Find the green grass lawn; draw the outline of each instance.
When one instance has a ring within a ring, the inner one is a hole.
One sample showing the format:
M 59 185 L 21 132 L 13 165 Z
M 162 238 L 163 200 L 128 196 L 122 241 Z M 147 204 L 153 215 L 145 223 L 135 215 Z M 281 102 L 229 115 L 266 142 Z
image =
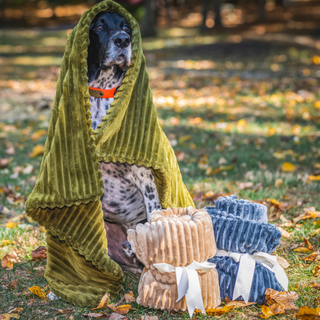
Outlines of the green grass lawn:
M 183 178 L 198 208 L 214 204 L 215 196 L 232 193 L 243 198 L 268 204 L 270 222 L 277 225 L 286 219 L 290 220 L 303 213 L 303 208 L 314 207 L 319 212 L 320 172 L 320 61 L 318 51 L 293 44 L 284 44 L 244 40 L 234 43 L 232 37 L 227 35 L 202 37 L 180 33 L 179 38 L 174 37 L 176 30 L 163 33 L 161 39 L 143 41 L 154 100 L 163 128 L 176 152 Z M 24 214 L 24 204 L 34 185 L 41 164 L 41 155 L 30 157 L 34 147 L 45 143 L 50 111 L 66 39 L 66 30 L 58 31 L 0 31 L 0 158 L 9 160 L 0 171 L 0 225 L 0 259 L 6 254 L 15 254 L 17 262 L 10 269 L 0 268 L 0 314 L 16 307 L 23 308 L 20 314 L 22 319 L 72 319 L 82 319 L 91 310 L 73 306 L 63 301 L 46 302 L 31 293 L 28 288 L 37 285 L 46 290 L 47 283 L 43 276 L 46 262 L 30 261 L 32 250 L 45 243 L 45 231 Z M 299 244 L 315 230 L 320 228 L 320 218 L 300 220 L 293 228 L 283 228 L 291 234 L 290 238 L 282 240 L 276 253 L 290 262 L 290 267 L 286 269 L 289 279 L 289 290 L 295 290 L 300 296 L 295 305 L 314 307 L 319 306 L 320 291 L 312 287 L 312 283 L 320 283 L 320 277 L 315 277 L 312 272 L 320 261 L 309 263 L 301 259 L 309 254 L 293 252 L 294 246 Z M 147 309 L 132 302 L 133 309 L 126 316 L 131 319 L 139 319 L 144 315 L 156 315 L 161 319 L 188 319 L 188 313 L 163 312 Z M 235 309 L 220 317 L 234 319 L 257 318 L 261 313 L 261 306 L 254 305 L 243 309 Z M 137 298 L 138 275 L 125 274 L 126 281 L 120 296 L 131 290 Z M 320 249 L 320 234 L 309 238 L 315 252 Z M 289 310 L 286 315 L 277 316 L 282 319 L 296 318 Z M 8 222 L 18 223 L 16 228 L 5 227 Z M 193 318 L 208 319 L 208 316 L 197 315 Z M 283 171 L 289 166 L 290 172 Z M 64 314 L 58 310 L 67 310 Z

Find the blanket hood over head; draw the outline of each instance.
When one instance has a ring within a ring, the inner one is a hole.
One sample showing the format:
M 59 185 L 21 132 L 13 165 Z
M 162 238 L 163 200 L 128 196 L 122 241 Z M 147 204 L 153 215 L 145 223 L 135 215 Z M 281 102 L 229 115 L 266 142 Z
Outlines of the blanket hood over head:
M 117 3 L 107 0 L 98 4 L 83 14 L 78 24 L 69 35 L 58 81 L 44 154 L 38 179 L 33 191 L 26 202 L 26 213 L 47 229 L 47 241 L 48 263 L 45 275 L 51 290 L 57 295 L 72 303 L 79 305 L 96 305 L 107 291 L 112 294 L 118 293 L 123 283 L 123 275 L 120 267 L 108 255 L 107 242 L 100 199 L 103 193 L 103 184 L 98 162 L 125 162 L 150 167 L 154 175 L 162 208 L 193 206 L 193 202 L 182 180 L 174 152 L 159 123 L 153 102 L 142 50 L 139 26 L 133 17 Z M 123 16 L 132 28 L 132 62 L 109 110 L 95 131 L 91 128 L 89 92 L 87 72 L 87 54 L 89 42 L 89 30 L 92 20 L 100 11 L 114 11 Z

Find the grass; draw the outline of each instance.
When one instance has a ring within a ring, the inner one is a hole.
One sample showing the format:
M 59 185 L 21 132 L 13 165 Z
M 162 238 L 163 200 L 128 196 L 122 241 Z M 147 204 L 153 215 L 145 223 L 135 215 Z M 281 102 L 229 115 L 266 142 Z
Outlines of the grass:
M 315 63 L 318 52 L 295 44 L 288 45 L 244 40 L 235 44 L 228 35 L 169 38 L 143 41 L 154 100 L 164 129 L 177 154 L 183 178 L 194 199 L 198 208 L 213 204 L 212 193 L 233 193 L 242 198 L 263 202 L 268 205 L 270 223 L 279 224 L 283 216 L 289 220 L 303 213 L 303 208 L 313 206 L 320 211 L 320 181 L 311 181 L 309 175 L 318 176 L 320 165 L 320 110 L 317 103 L 320 99 L 320 65 Z M 0 240 L 10 240 L 13 244 L 0 246 L 0 257 L 15 252 L 20 263 L 14 263 L 13 270 L 0 268 L 0 313 L 8 312 L 12 307 L 22 307 L 20 314 L 23 319 L 58 319 L 67 318 L 82 319 L 91 310 L 73 306 L 63 301 L 44 302 L 27 290 L 36 285 L 46 289 L 47 283 L 43 277 L 45 262 L 30 261 L 31 251 L 41 245 L 45 245 L 45 233 L 24 212 L 24 203 L 31 191 L 40 168 L 41 156 L 29 157 L 35 145 L 44 145 L 50 114 L 50 108 L 55 90 L 55 84 L 59 71 L 58 67 L 64 50 L 66 31 L 0 31 L 1 94 L 0 99 L 0 158 L 8 158 L 11 164 L 0 170 L 0 202 L 6 209 L 0 209 Z M 294 228 L 286 228 L 291 234 L 290 239 L 283 239 L 276 253 L 290 262 L 290 267 L 286 270 L 289 278 L 289 290 L 295 290 L 299 295 L 297 306 L 316 307 L 319 303 L 319 292 L 311 284 L 320 280 L 311 274 L 319 262 L 305 263 L 301 258 L 307 255 L 293 251 L 293 246 L 299 244 L 320 226 L 319 218 L 300 221 Z M 162 312 L 147 309 L 132 302 L 133 309 L 126 315 L 131 319 L 139 319 L 144 315 L 156 315 L 161 319 L 188 319 L 187 313 Z M 256 318 L 261 314 L 260 306 L 255 305 L 244 309 L 238 308 L 220 317 L 233 319 Z M 139 276 L 126 274 L 126 281 L 119 297 L 114 297 L 114 303 L 125 293 L 132 290 L 136 298 Z M 283 172 L 282 167 L 286 161 L 296 166 L 293 172 Z M 319 249 L 320 234 L 309 239 L 314 247 Z M 6 222 L 18 223 L 17 228 L 6 228 Z M 252 186 L 242 189 L 240 182 L 252 182 Z M 16 153 L 10 156 L 5 152 L 12 145 Z M 290 319 L 295 317 L 288 311 L 281 319 Z M 281 207 L 275 205 L 269 199 L 280 201 Z M 16 287 L 10 288 L 9 284 L 18 279 Z M 20 171 L 31 165 L 33 170 L 24 172 Z M 197 319 L 208 319 L 208 316 L 197 315 Z M 18 176 L 11 176 L 19 170 Z

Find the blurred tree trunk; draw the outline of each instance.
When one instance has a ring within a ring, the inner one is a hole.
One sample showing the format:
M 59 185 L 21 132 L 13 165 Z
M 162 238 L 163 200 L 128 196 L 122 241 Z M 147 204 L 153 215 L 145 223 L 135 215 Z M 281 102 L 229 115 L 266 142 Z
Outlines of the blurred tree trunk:
M 145 14 L 141 23 L 140 30 L 141 28 L 141 35 L 144 37 L 151 37 L 156 35 L 156 21 L 157 5 L 157 1 L 155 0 L 144 0 L 145 12 Z
M 222 26 L 221 19 L 221 13 L 220 15 L 221 7 L 221 0 L 214 0 L 214 11 L 215 15 L 214 22 L 215 22 L 214 26 L 215 28 L 220 27 Z
M 203 33 L 207 30 L 206 23 L 208 8 L 209 0 L 203 0 L 202 3 L 202 17 L 203 15 L 202 19 L 201 32 Z
M 265 18 L 265 8 L 266 0 L 259 0 L 259 20 L 264 20 Z

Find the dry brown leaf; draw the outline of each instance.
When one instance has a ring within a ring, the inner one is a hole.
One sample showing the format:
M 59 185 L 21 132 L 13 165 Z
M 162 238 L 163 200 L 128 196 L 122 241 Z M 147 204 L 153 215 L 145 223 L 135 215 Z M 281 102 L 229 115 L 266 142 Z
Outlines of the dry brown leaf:
M 117 307 L 116 308 L 116 312 L 122 315 L 123 315 L 127 314 L 132 307 L 130 306 L 132 305 L 127 304 L 125 305 L 121 305 Z
M 109 316 L 109 314 L 101 313 L 89 313 L 85 314 L 82 314 L 83 317 L 88 318 L 88 317 L 91 318 L 108 318 Z
M 17 307 L 15 308 L 14 308 L 10 309 L 12 308 L 8 309 L 11 311 L 7 312 L 11 314 L 14 313 L 20 313 L 23 309 L 23 307 Z
M 133 291 L 130 291 L 124 295 L 124 300 L 125 298 L 126 303 L 135 302 L 136 300 L 132 292 Z
M 243 190 L 250 188 L 252 188 L 254 184 L 252 183 L 254 182 L 238 182 L 234 183 L 238 186 L 239 186 L 240 189 Z
M 282 237 L 285 238 L 290 238 L 290 233 L 280 227 L 277 227 L 280 232 Z
M 93 308 L 90 310 L 96 310 L 106 308 L 108 308 L 110 303 L 110 294 L 108 293 L 106 293 L 102 298 L 97 308 Z
M 143 315 L 140 320 L 158 320 L 158 317 L 157 316 L 153 316 Z
M 37 156 L 45 154 L 44 153 L 44 146 L 42 145 L 37 145 L 33 147 L 33 149 L 32 153 L 29 154 L 29 157 L 33 158 Z
M 236 308 L 244 307 L 255 304 L 255 302 L 250 302 L 246 303 L 245 301 L 230 301 L 225 305 L 228 306 L 234 306 Z
M 313 276 L 316 277 L 320 276 L 320 265 L 317 265 L 313 271 L 312 269 Z
M 20 318 L 20 315 L 16 314 L 15 314 L 3 313 L 5 314 L 0 314 L 0 320 L 9 320 L 13 318 L 18 319 Z
M 302 258 L 300 259 L 308 262 L 314 262 L 319 260 L 320 262 L 320 252 L 318 251 L 316 252 L 314 252 L 307 256 L 308 257 Z
M 36 141 L 42 137 L 42 136 L 47 134 L 47 130 L 43 129 L 42 129 L 40 130 L 39 130 L 33 133 L 31 136 L 32 141 Z
M 277 256 L 277 261 L 280 266 L 284 269 L 288 268 L 290 265 L 290 263 L 285 259 L 281 257 Z
M 4 169 L 5 168 L 10 164 L 10 160 L 6 158 L 1 158 L 0 161 L 0 169 Z
M 298 299 L 299 297 L 297 293 L 293 291 L 277 291 L 269 288 L 265 290 L 265 294 L 266 300 L 269 305 L 276 303 L 280 304 L 285 310 L 289 310 L 298 309 L 295 305 L 293 301 Z
M 295 225 L 298 221 L 307 219 L 312 218 L 316 218 L 320 217 L 320 212 L 314 211 L 306 211 L 305 213 L 293 219 L 292 220 Z
M 272 316 L 280 314 L 284 314 L 285 312 L 285 310 L 283 306 L 279 304 L 275 303 L 270 306 L 267 306 L 263 305 L 261 309 L 262 313 L 263 314 L 259 316 L 262 318 L 267 319 Z
M 15 153 L 15 148 L 12 146 L 8 147 L 8 149 L 6 150 L 6 154 L 9 155 L 14 155 Z
M 13 263 L 17 260 L 17 256 L 13 253 L 11 254 L 6 254 L 1 260 L 1 264 L 2 268 L 13 268 Z
M 318 283 L 312 282 L 314 283 L 310 286 L 313 288 L 320 290 L 320 283 Z
M 47 250 L 45 246 L 39 246 L 38 248 L 33 251 L 32 251 L 31 255 L 32 259 L 32 261 L 39 260 L 43 260 L 47 258 Z
M 320 317 L 320 307 L 316 308 L 310 308 L 307 306 L 301 306 L 297 314 L 296 313 L 296 317 L 301 319 L 304 320 L 318 320 Z
M 314 249 L 313 245 L 307 240 L 309 239 L 304 238 L 304 242 L 307 246 L 310 251 L 313 251 Z
M 119 320 L 117 319 L 127 320 L 127 317 L 119 314 L 117 313 L 112 313 L 109 318 L 109 320 Z
M 7 285 L 6 289 L 14 289 L 18 284 L 18 280 L 14 280 L 12 281 Z

